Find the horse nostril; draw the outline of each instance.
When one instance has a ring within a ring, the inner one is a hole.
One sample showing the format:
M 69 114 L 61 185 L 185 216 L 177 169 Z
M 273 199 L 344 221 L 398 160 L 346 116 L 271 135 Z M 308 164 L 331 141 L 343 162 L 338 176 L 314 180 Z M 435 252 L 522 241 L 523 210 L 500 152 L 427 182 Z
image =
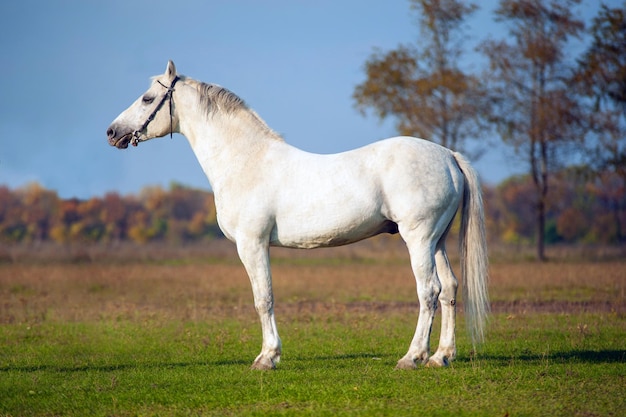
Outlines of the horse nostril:
M 112 138 L 115 137 L 115 133 L 116 133 L 114 129 L 110 127 L 107 130 L 107 136 L 108 138 Z

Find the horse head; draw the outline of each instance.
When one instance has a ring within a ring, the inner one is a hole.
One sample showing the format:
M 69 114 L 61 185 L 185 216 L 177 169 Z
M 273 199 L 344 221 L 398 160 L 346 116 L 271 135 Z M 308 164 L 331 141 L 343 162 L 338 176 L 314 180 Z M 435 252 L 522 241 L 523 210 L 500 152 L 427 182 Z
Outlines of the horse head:
M 109 144 L 123 150 L 130 144 L 137 146 L 139 142 L 173 133 L 178 124 L 174 110 L 172 97 L 175 84 L 179 80 L 174 63 L 170 59 L 164 74 L 153 78 L 150 88 L 116 118 L 106 130 Z M 170 108 L 164 110 L 165 105 Z

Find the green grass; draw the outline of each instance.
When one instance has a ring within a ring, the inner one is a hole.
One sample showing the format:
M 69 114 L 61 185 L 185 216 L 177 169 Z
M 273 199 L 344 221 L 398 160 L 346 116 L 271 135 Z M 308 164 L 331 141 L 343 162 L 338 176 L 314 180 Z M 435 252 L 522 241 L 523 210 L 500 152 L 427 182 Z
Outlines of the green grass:
M 241 265 L 235 262 L 127 263 L 40 264 L 0 263 L 0 416 L 222 416 L 226 415 L 361 416 L 622 416 L 626 407 L 626 310 L 624 262 L 536 263 L 492 263 L 490 289 L 494 310 L 485 344 L 474 354 L 465 333 L 462 313 L 457 328 L 459 357 L 449 368 L 395 371 L 395 363 L 406 351 L 416 325 L 417 307 L 414 282 L 407 262 L 383 261 L 342 260 L 286 260 L 273 265 L 278 320 L 284 351 L 283 360 L 275 372 L 256 372 L 249 369 L 261 346 L 260 328 L 254 309 L 248 280 Z M 432 339 L 435 349 L 440 323 L 436 320 Z
M 0 335 L 0 416 L 33 416 L 237 415 L 384 416 L 388 415 L 591 416 L 623 415 L 626 403 L 626 320 L 619 314 L 550 314 L 496 315 L 492 319 L 487 343 L 473 355 L 461 322 L 459 326 L 459 357 L 449 368 L 396 371 L 393 365 L 404 354 L 413 331 L 416 317 L 393 312 L 352 312 L 278 316 L 285 354 L 276 372 L 256 372 L 248 369 L 260 346 L 260 332 L 255 317 L 206 321 L 107 319 L 98 321 L 56 322 L 52 320 L 1 325 Z

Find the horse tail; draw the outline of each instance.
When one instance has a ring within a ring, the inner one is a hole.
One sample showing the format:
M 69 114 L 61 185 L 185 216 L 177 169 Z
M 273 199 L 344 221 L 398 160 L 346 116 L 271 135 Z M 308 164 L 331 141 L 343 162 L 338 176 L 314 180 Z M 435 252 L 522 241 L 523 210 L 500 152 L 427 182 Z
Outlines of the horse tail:
M 490 310 L 489 298 L 487 289 L 488 275 L 488 261 L 482 193 L 477 173 L 465 158 L 461 154 L 454 152 L 454 157 L 465 179 L 459 240 L 463 286 L 464 307 L 466 316 L 466 323 L 474 345 L 484 340 L 485 321 Z

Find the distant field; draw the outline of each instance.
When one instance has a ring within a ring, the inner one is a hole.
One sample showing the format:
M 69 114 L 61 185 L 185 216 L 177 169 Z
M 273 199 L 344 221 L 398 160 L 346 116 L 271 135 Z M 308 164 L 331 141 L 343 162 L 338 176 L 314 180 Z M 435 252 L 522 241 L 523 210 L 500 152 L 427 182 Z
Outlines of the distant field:
M 0 263 L 0 416 L 92 415 L 97 416 L 166 415 L 509 415 L 622 416 L 626 405 L 626 262 L 496 262 L 492 265 L 490 288 L 493 310 L 486 343 L 473 353 L 460 314 L 458 358 L 448 369 L 420 369 L 412 372 L 394 371 L 395 362 L 405 353 L 416 325 L 417 307 L 414 282 L 406 259 L 391 256 L 380 259 L 344 256 L 336 258 L 280 258 L 275 261 L 274 274 L 277 319 L 284 345 L 283 360 L 275 372 L 253 372 L 248 369 L 260 348 L 261 337 L 248 280 L 242 267 L 233 259 L 159 261 Z M 439 330 L 435 322 L 434 348 Z

